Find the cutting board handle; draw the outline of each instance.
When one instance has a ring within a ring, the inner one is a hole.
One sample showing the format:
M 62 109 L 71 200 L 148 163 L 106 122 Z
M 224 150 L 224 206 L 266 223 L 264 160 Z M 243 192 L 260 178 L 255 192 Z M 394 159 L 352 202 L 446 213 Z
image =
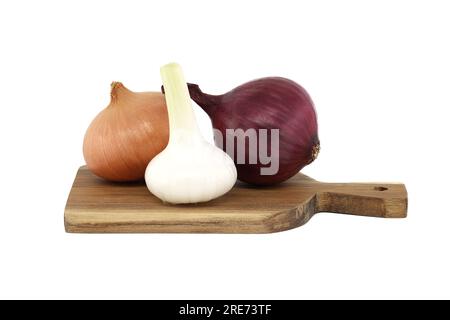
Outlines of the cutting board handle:
M 317 193 L 317 211 L 333 212 L 346 214 L 390 218 L 404 218 L 407 214 L 407 192 L 404 184 L 367 183 L 328 183 L 321 192 Z

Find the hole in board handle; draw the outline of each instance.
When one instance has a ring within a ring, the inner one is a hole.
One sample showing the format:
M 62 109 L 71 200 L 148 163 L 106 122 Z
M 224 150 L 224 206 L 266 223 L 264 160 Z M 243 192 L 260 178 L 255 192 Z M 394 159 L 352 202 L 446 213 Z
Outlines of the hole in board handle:
M 373 188 L 375 189 L 373 190 L 380 191 L 385 191 L 389 189 L 387 187 L 377 186 Z

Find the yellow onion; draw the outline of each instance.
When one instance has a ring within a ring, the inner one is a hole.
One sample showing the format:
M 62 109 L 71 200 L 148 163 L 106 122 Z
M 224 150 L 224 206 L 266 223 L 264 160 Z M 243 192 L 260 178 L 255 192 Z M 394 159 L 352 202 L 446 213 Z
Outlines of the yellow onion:
M 83 151 L 85 160 L 88 167 L 95 175 L 111 181 L 132 181 L 144 178 L 146 168 L 149 162 L 167 146 L 169 135 L 168 115 L 164 95 L 158 92 L 142 92 L 138 93 L 130 91 L 121 82 L 112 82 L 111 87 L 111 100 L 109 105 L 97 115 L 88 128 L 84 138 Z

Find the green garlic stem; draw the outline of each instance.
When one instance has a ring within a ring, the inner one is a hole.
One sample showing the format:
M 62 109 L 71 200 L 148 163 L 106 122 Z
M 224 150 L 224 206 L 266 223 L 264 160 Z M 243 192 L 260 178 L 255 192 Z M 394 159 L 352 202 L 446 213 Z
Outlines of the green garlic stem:
M 172 141 L 176 138 L 178 130 L 181 130 L 183 135 L 189 134 L 198 135 L 199 131 L 195 117 L 188 89 L 181 67 L 176 63 L 171 63 L 161 67 L 160 71 L 165 93 L 165 97 L 168 110 L 170 132 L 170 136 L 169 140 Z

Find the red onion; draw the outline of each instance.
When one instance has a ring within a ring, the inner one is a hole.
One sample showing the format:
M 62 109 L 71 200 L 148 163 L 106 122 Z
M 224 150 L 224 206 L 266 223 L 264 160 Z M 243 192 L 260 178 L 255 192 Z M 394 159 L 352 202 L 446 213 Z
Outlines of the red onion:
M 245 182 L 258 185 L 268 185 L 283 182 L 299 172 L 305 166 L 310 163 L 317 157 L 320 147 L 316 114 L 313 102 L 305 89 L 291 80 L 279 77 L 267 77 L 248 82 L 222 95 L 211 95 L 203 93 L 197 84 L 188 84 L 191 97 L 208 114 L 212 121 L 213 127 L 221 133 L 220 138 L 216 140 L 216 144 L 230 154 L 235 162 L 238 173 L 238 179 Z M 245 139 L 245 163 L 237 161 L 237 147 L 234 143 L 234 150 L 226 150 L 227 129 L 241 129 L 245 131 L 253 128 L 259 143 L 251 145 L 250 138 Z M 267 135 L 266 151 L 267 156 L 270 156 L 273 163 L 277 162 L 278 167 L 274 174 L 262 174 L 261 168 L 268 167 L 268 162 L 261 155 L 261 129 L 266 129 Z M 277 137 L 279 141 L 279 151 L 270 143 Z M 253 156 L 257 155 L 257 162 L 248 163 L 253 151 Z M 278 129 L 279 139 L 275 134 L 271 129 Z

